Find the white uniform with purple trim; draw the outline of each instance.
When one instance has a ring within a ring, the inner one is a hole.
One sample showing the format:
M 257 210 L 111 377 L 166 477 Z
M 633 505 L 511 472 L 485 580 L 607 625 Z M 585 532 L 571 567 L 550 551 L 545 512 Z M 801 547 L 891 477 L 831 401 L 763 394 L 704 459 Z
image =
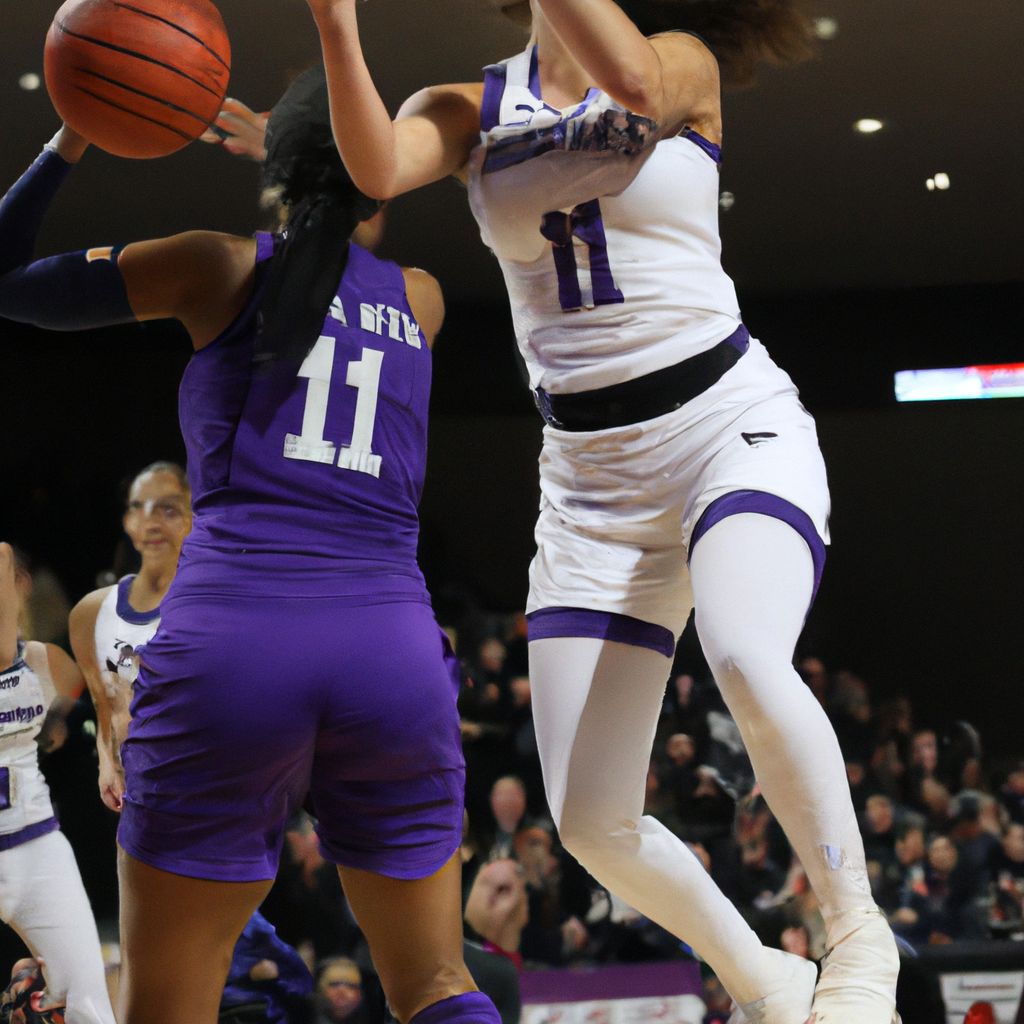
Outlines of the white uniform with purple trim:
M 101 670 L 120 675 L 129 682 L 133 682 L 138 669 L 136 651 L 153 638 L 160 624 L 160 607 L 144 612 L 137 611 L 129 604 L 129 590 L 135 575 L 125 577 L 107 593 L 98 611 L 94 631 L 96 658 Z
M 32 642 L 19 645 L 19 660 L 0 673 L 0 808 L 0 918 L 16 930 L 35 956 L 43 960 L 48 995 L 56 1003 L 67 1002 L 67 1024 L 114 1024 L 96 926 L 70 844 L 59 830 L 50 801 L 50 793 L 38 765 L 37 736 L 56 693 L 44 644 Z
M 488 69 L 482 111 L 482 136 L 470 159 L 469 199 L 484 240 L 499 259 L 509 292 L 518 342 L 534 387 L 552 394 L 584 392 L 631 380 L 698 355 L 733 335 L 741 325 L 735 289 L 720 263 L 718 148 L 690 130 L 655 144 L 653 123 L 626 111 L 596 89 L 579 106 L 558 111 L 542 103 L 534 49 Z M 546 427 L 540 463 L 542 499 L 527 612 L 562 607 L 616 613 L 658 625 L 679 637 L 692 606 L 686 559 L 692 532 L 709 505 L 736 492 L 755 492 L 711 511 L 760 511 L 789 521 L 807 538 L 820 573 L 829 509 L 827 482 L 813 421 L 799 402 L 796 387 L 753 338 L 746 353 L 716 384 L 674 412 L 630 426 L 581 433 Z

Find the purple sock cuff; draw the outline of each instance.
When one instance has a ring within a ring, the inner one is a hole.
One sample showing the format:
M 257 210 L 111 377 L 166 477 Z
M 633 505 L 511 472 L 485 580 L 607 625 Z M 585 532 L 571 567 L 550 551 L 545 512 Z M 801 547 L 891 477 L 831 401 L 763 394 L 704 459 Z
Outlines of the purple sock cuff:
M 750 490 L 741 490 L 728 493 L 712 502 L 704 511 L 693 530 L 689 545 L 688 562 L 698 541 L 712 526 L 730 516 L 743 513 L 755 513 L 769 516 L 787 523 L 801 535 L 810 548 L 814 571 L 814 586 L 811 599 L 813 605 L 821 579 L 826 557 L 825 545 L 807 513 L 790 502 L 778 496 L 766 492 Z
M 634 618 L 624 614 L 569 607 L 552 607 L 538 610 L 527 614 L 528 632 L 529 641 L 551 638 L 568 637 L 582 637 L 608 640 L 648 648 L 657 652 L 668 658 L 673 658 L 675 650 L 675 638 L 670 630 L 662 626 Z
M 474 991 L 447 998 L 425 1008 L 412 1017 L 408 1024 L 445 1024 L 449 1022 L 461 1024 L 501 1024 L 500 1018 L 491 999 L 482 992 Z

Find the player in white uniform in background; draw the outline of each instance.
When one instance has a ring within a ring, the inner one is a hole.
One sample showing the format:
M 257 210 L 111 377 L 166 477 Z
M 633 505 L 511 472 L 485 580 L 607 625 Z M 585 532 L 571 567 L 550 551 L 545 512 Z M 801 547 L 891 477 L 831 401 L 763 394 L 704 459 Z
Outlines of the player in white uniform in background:
M 891 1024 L 899 959 L 892 933 L 872 898 L 842 755 L 828 718 L 793 668 L 792 656 L 824 562 L 830 497 L 815 431 L 791 381 L 743 327 L 733 285 L 721 267 L 717 217 L 721 136 L 720 76 L 745 85 L 760 59 L 798 58 L 810 33 L 793 0 L 501 0 L 533 24 L 526 52 L 487 70 L 485 83 L 428 88 L 407 101 L 392 124 L 361 56 L 355 0 L 309 0 L 323 40 L 338 147 L 359 189 L 384 200 L 453 173 L 467 182 L 472 211 L 506 278 L 518 340 L 546 426 L 541 462 L 542 502 L 528 608 L 535 721 L 549 803 L 564 844 L 595 877 L 627 902 L 689 943 L 713 968 L 752 1024 L 855 1024 Z M 810 962 L 765 948 L 682 842 L 643 810 L 646 772 L 675 643 L 693 606 L 702 646 L 747 747 L 763 792 L 807 871 L 826 921 L 829 955 L 819 980 Z
M 56 645 L 21 641 L 18 634 L 19 601 L 14 554 L 9 544 L 0 543 L 0 804 L 0 918 L 15 930 L 42 966 L 47 988 L 40 1000 L 42 1007 L 66 1004 L 65 1017 L 68 1024 L 114 1024 L 96 926 L 70 844 L 59 829 L 50 800 L 49 788 L 39 769 L 36 739 L 49 709 L 73 701 L 82 688 L 82 676 L 72 659 Z
M 191 494 L 186 474 L 180 466 L 169 462 L 156 462 L 144 469 L 131 483 L 123 527 L 141 558 L 139 573 L 86 595 L 71 612 L 69 627 L 71 645 L 96 707 L 100 794 L 105 805 L 119 812 L 125 786 L 119 748 L 127 733 L 132 682 L 137 671 L 136 651 L 153 637 L 160 623 L 160 604 L 174 578 L 183 542 L 191 527 Z

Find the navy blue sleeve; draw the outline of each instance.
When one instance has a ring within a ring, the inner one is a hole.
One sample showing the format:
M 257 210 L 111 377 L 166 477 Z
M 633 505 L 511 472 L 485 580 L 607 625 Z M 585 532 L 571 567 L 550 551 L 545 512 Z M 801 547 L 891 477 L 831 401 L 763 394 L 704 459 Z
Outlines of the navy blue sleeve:
M 107 258 L 89 259 L 84 251 L 31 262 L 36 239 L 47 209 L 73 166 L 51 149 L 46 149 L 0 201 L 0 316 L 54 330 L 75 330 L 135 321 L 114 252 Z

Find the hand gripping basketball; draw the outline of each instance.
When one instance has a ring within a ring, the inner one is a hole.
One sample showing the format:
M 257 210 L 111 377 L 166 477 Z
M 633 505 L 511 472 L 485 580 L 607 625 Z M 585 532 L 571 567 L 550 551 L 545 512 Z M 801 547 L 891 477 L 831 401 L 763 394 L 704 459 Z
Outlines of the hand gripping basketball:
M 230 46 L 220 13 L 209 0 L 69 0 L 59 9 L 47 35 L 44 58 L 47 87 L 58 114 L 70 127 L 103 150 L 124 157 L 149 158 L 170 154 L 200 136 L 217 115 L 226 93 L 230 74 Z

